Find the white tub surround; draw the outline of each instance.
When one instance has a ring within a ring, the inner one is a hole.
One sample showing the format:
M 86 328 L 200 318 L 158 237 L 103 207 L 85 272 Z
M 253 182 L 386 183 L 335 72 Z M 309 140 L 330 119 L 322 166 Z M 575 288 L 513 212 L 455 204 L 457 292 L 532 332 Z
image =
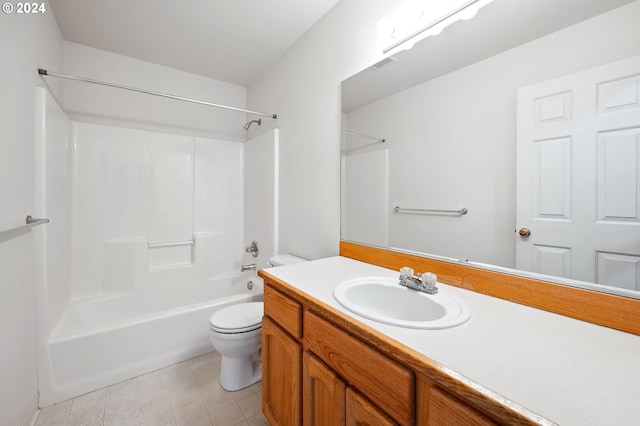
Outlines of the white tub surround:
M 231 304 L 262 300 L 262 283 L 253 272 L 240 274 L 240 267 L 244 262 L 245 226 L 244 191 L 245 144 L 231 141 L 72 121 L 45 89 L 38 89 L 37 168 L 37 212 L 52 219 L 45 229 L 36 229 L 39 327 L 38 348 L 40 406 L 46 406 L 209 351 L 208 318 L 214 311 Z M 256 174 L 267 171 L 277 177 L 275 160 L 252 165 Z M 277 130 L 263 136 L 262 146 L 276 152 Z M 274 222 L 266 222 L 259 238 L 273 242 Z M 273 178 L 260 181 L 262 190 L 276 197 Z M 261 203 L 254 203 L 254 211 L 262 211 Z M 274 249 L 264 244 L 266 255 Z M 277 204 L 273 198 L 269 208 Z
M 469 307 L 471 314 L 469 321 L 457 327 L 439 330 L 420 330 L 396 327 L 365 319 L 347 311 L 332 297 L 333 287 L 345 281 L 362 277 L 398 277 L 399 272 L 342 257 L 333 257 L 305 263 L 270 269 L 265 273 L 292 286 L 338 314 L 353 321 L 355 326 L 381 333 L 395 340 L 400 348 L 415 352 L 451 370 L 451 374 L 464 376 L 484 389 L 502 396 L 553 422 L 564 425 L 640 425 L 640 337 L 443 284 L 438 284 L 460 299 Z

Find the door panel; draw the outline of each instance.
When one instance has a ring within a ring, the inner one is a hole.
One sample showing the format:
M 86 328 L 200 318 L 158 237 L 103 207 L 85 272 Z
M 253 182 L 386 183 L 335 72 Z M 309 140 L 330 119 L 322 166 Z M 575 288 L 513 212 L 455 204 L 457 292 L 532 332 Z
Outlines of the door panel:
M 345 424 L 345 396 L 346 384 L 330 369 L 308 352 L 305 352 L 303 356 L 303 381 L 304 385 L 303 392 L 303 424 L 306 426 L 317 426 L 332 425 L 339 426 Z
M 346 426 L 397 426 L 398 424 L 392 419 L 375 406 L 362 395 L 354 390 L 352 387 L 348 387 L 346 393 L 346 403 L 347 407 Z
M 628 222 L 640 222 L 638 206 L 638 187 L 640 182 L 639 153 L 638 144 L 640 140 L 640 128 L 634 128 L 600 133 L 598 137 L 598 219 L 602 221 L 617 222 L 621 221 Z
M 302 402 L 301 376 L 302 368 L 302 349 L 300 344 L 268 318 L 264 317 L 262 323 L 262 348 L 263 370 L 262 393 L 262 406 L 264 415 L 272 426 L 294 426 L 302 424 L 301 406 Z

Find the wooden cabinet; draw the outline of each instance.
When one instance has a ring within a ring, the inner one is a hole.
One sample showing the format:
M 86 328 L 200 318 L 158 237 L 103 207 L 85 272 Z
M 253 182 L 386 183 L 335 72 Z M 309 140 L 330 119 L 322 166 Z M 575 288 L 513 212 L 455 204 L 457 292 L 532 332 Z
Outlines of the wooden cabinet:
M 418 388 L 418 395 L 421 405 L 418 416 L 418 426 L 447 426 L 451 425 L 464 426 L 491 426 L 497 424 L 481 413 L 447 392 L 435 385 L 431 385 L 427 382 L 421 381 Z
M 413 372 L 375 349 L 312 312 L 304 310 L 303 339 L 305 348 L 313 353 L 346 381 L 401 425 L 410 425 L 414 423 L 415 401 L 415 382 Z
M 371 426 L 395 426 L 398 424 L 351 387 L 346 389 L 346 406 L 348 407 L 346 415 L 346 426 L 360 426 L 364 425 Z
M 285 426 L 300 425 L 302 416 L 302 346 L 271 320 L 265 316 L 262 323 L 262 348 L 263 366 L 262 397 L 263 413 L 272 426 Z
M 299 303 L 276 290 L 267 282 L 265 286 L 265 316 L 263 320 L 263 412 L 271 425 L 294 426 L 305 424 L 305 426 L 380 425 L 414 424 L 414 376 L 411 371 L 312 312 L 307 310 Z M 390 416 L 401 420 L 396 422 Z
M 309 352 L 305 352 L 303 356 L 303 425 L 308 426 L 341 425 L 345 424 L 346 403 L 345 395 L 347 384 L 341 378 Z
M 483 426 L 502 424 L 516 424 L 531 425 L 536 422 L 503 404 L 499 399 L 491 398 L 469 385 L 447 375 L 438 365 L 415 361 L 409 362 L 399 349 L 387 341 L 378 341 L 376 346 L 353 324 L 329 311 L 316 301 L 307 298 L 282 282 L 269 280 L 268 274 L 261 274 L 265 280 L 265 316 L 263 320 L 263 413 L 272 426 L 325 426 L 389 426 L 393 425 L 442 426 L 448 425 Z
M 333 371 L 309 352 L 305 352 L 303 356 L 303 426 L 310 426 L 343 425 L 350 426 L 397 426 L 397 423 L 341 378 Z
M 264 303 L 265 316 L 270 318 L 284 330 L 296 339 L 302 338 L 302 305 L 286 296 L 269 286 L 265 286 L 264 293 L 265 305 Z

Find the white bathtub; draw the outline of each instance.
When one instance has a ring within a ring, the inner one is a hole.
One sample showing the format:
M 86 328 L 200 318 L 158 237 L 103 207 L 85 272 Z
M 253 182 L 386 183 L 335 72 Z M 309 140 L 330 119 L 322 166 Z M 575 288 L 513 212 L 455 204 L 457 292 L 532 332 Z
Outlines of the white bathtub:
M 209 280 L 205 283 L 187 284 L 178 292 L 166 293 L 161 285 L 151 291 L 146 291 L 72 302 L 67 307 L 48 340 L 46 358 L 48 374 L 40 378 L 40 405 L 44 406 L 95 390 L 213 350 L 209 338 L 209 316 L 215 311 L 231 304 L 263 300 L 263 288 L 261 279 L 254 274 L 244 273 L 217 277 Z M 250 280 L 254 283 L 253 289 L 249 290 L 246 283 Z

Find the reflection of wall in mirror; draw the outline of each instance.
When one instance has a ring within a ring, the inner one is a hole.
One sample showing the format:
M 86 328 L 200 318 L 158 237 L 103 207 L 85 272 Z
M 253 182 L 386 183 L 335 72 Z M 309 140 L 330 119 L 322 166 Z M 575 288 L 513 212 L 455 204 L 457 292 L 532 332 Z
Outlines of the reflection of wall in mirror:
M 360 108 L 345 115 L 346 129 L 383 136 L 388 140 L 389 158 L 389 204 L 411 208 L 456 209 L 464 207 L 470 209 L 466 216 L 389 214 L 389 246 L 509 267 L 515 267 L 515 209 L 516 93 L 518 88 L 635 55 L 640 54 L 640 26 L 628 16 L 640 16 L 640 1 L 628 5 L 570 27 Z
M 388 243 L 387 227 L 389 206 L 388 201 L 388 150 L 384 149 L 374 150 L 374 151 L 350 153 L 342 157 L 342 188 L 344 195 L 342 206 L 342 224 L 341 233 L 343 239 L 355 241 L 371 245 L 386 247 Z

